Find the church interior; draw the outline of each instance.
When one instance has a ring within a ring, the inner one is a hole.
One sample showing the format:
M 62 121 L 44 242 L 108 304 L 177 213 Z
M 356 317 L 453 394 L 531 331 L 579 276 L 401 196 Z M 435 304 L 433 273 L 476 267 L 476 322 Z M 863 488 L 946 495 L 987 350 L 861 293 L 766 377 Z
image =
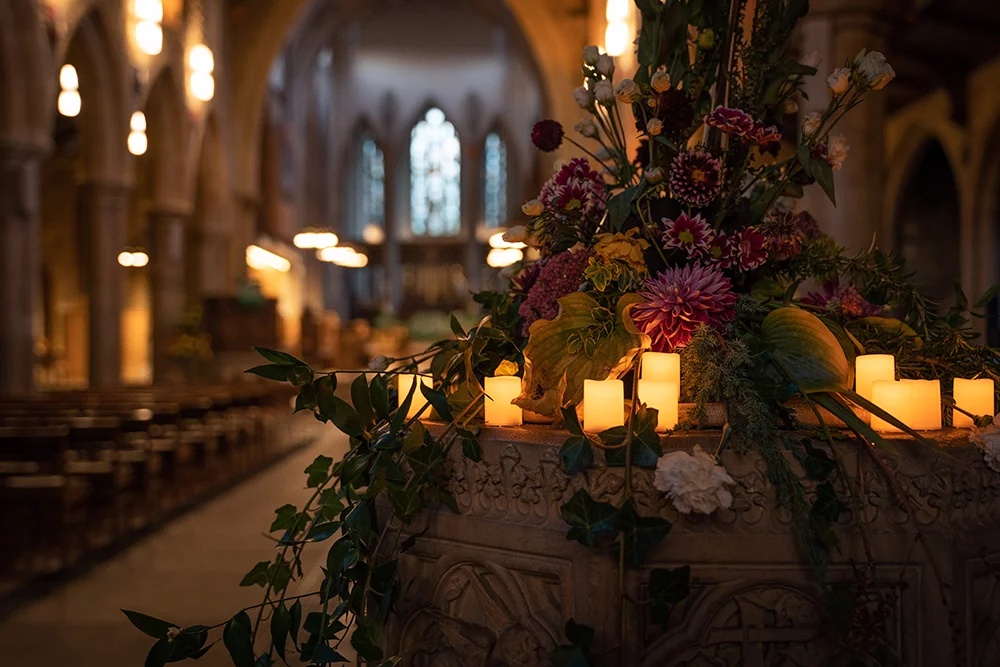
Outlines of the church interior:
M 471 293 L 502 284 L 523 253 L 500 239 L 505 230 L 523 223 L 522 208 L 574 146 L 540 154 L 531 143 L 532 126 L 547 117 L 571 128 L 581 113 L 570 92 L 581 83 L 580 53 L 592 43 L 614 56 L 618 73 L 635 71 L 639 12 L 630 4 L 610 22 L 612 0 L 0 0 L 0 663 L 14 665 L 139 665 L 149 647 L 118 609 L 143 609 L 169 616 L 221 616 L 256 599 L 238 580 L 271 547 L 260 533 L 286 498 L 303 494 L 300 473 L 318 453 L 345 452 L 348 438 L 291 409 L 291 389 L 243 373 L 259 362 L 254 346 L 286 351 L 318 368 L 365 369 L 378 357 L 403 357 L 451 334 L 451 315 L 468 328 L 483 316 Z M 803 200 L 823 229 L 848 251 L 878 246 L 903 257 L 917 284 L 946 309 L 964 294 L 979 296 L 1000 278 L 1000 4 L 984 0 L 814 0 L 792 41 L 797 54 L 819 54 L 819 72 L 784 118 L 788 136 L 829 99 L 825 73 L 865 47 L 883 52 L 898 74 L 891 87 L 845 119 L 841 127 L 851 146 L 845 167 L 836 173 L 837 206 L 817 192 Z M 974 326 L 984 342 L 1000 345 L 1000 301 L 994 298 Z M 228 664 L 220 651 L 205 657 L 206 664 Z

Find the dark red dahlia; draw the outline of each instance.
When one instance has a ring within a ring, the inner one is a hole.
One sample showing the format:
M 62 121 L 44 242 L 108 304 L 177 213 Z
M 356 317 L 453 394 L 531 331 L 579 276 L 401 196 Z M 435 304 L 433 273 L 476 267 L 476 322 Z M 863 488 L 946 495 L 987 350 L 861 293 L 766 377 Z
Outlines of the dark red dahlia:
M 704 207 L 709 205 L 718 194 L 721 188 L 721 169 L 720 162 L 709 153 L 693 150 L 687 153 L 681 153 L 672 161 L 669 184 L 671 192 L 675 198 L 683 203 L 696 207 Z
M 726 133 L 742 137 L 747 137 L 754 131 L 757 124 L 751 116 L 742 110 L 720 106 L 705 116 L 704 121 L 706 125 L 719 129 Z
M 675 137 L 691 126 L 694 119 L 694 108 L 684 91 L 672 89 L 664 92 L 659 95 L 655 116 L 664 122 L 662 134 L 668 137 Z
M 564 134 L 564 130 L 558 121 L 548 119 L 540 121 L 534 125 L 531 135 L 531 139 L 534 145 L 540 150 L 544 152 L 551 152 L 557 150 L 561 144 Z
M 714 230 L 699 214 L 692 217 L 682 213 L 675 220 L 663 219 L 664 229 L 663 237 L 664 249 L 682 249 L 686 251 L 689 258 L 696 256 L 699 252 L 708 250 L 714 237 Z
M 736 238 L 737 265 L 741 271 L 749 271 L 757 268 L 767 261 L 766 236 L 754 227 L 747 227 L 739 232 Z
M 770 258 L 779 261 L 787 260 L 799 254 L 803 248 L 803 244 L 807 237 L 799 223 L 797 213 L 790 211 L 774 210 L 767 218 L 763 225 L 762 230 L 766 238 L 766 243 L 765 247 Z
M 552 320 L 557 316 L 559 307 L 557 299 L 578 290 L 583 280 L 583 273 L 591 254 L 590 250 L 575 252 L 567 250 L 537 262 L 540 267 L 537 276 L 518 312 L 525 320 L 522 334 L 527 337 L 531 324 L 540 319 Z
M 574 158 L 567 163 L 545 183 L 539 196 L 540 201 L 548 208 L 557 212 L 579 211 L 585 218 L 602 218 L 606 208 L 606 188 L 601 176 L 585 158 Z
M 723 270 L 731 268 L 736 258 L 736 236 L 727 236 L 724 232 L 718 231 L 714 236 L 706 248 L 700 251 L 697 257 L 707 265 L 711 265 Z

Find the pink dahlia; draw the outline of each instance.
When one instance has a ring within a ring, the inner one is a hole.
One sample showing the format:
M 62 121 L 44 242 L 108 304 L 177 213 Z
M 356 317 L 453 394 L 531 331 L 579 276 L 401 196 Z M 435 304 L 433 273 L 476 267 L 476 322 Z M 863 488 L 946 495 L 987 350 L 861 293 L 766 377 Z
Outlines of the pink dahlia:
M 600 174 L 590 166 L 589 162 L 583 158 L 573 158 L 546 182 L 541 191 L 539 198 L 546 207 L 560 213 L 578 209 L 584 217 L 602 218 L 606 209 L 605 194 L 605 184 Z
M 816 306 L 824 308 L 829 312 L 848 318 L 859 318 L 879 315 L 883 313 L 883 308 L 867 301 L 854 286 L 849 284 L 841 285 L 839 281 L 835 280 L 824 283 L 822 293 L 812 292 L 802 299 L 803 304 Z
M 762 265 L 767 260 L 766 236 L 754 227 L 747 227 L 738 233 L 735 244 L 737 263 L 740 271 L 747 271 L 755 269 Z
M 727 236 L 724 232 L 719 231 L 715 233 L 707 248 L 700 251 L 697 257 L 705 263 L 720 269 L 728 269 L 732 267 L 735 259 L 737 236 Z
M 719 129 L 726 133 L 741 137 L 747 137 L 753 132 L 757 124 L 751 116 L 742 110 L 724 107 L 720 105 L 704 117 L 705 125 Z
M 525 319 L 523 335 L 528 336 L 530 325 L 539 319 L 553 320 L 558 314 L 558 298 L 578 290 L 583 278 L 583 273 L 591 255 L 590 251 L 571 252 L 567 250 L 539 261 L 536 265 L 540 266 L 537 276 L 518 312 Z
M 639 295 L 645 300 L 632 308 L 631 317 L 638 328 L 651 337 L 653 351 L 674 351 L 687 345 L 695 331 L 702 325 L 716 326 L 735 317 L 733 307 L 737 298 L 731 291 L 732 285 L 718 268 L 702 266 L 698 264 L 689 264 L 682 267 L 671 268 L 653 278 L 647 279 Z
M 534 125 L 531 135 L 531 139 L 534 145 L 540 150 L 544 152 L 550 152 L 554 151 L 561 145 L 564 134 L 564 130 L 559 122 L 554 120 L 541 120 Z
M 675 198 L 684 203 L 697 207 L 704 207 L 710 204 L 718 194 L 721 188 L 721 168 L 719 160 L 715 159 L 710 153 L 698 151 L 691 151 L 687 153 L 680 154 L 672 161 L 670 179 L 670 189 Z
M 678 248 L 686 250 L 689 259 L 700 251 L 708 249 L 714 237 L 714 231 L 708 223 L 699 215 L 692 217 L 682 213 L 674 220 L 663 219 L 665 230 L 663 234 L 663 242 L 666 249 Z

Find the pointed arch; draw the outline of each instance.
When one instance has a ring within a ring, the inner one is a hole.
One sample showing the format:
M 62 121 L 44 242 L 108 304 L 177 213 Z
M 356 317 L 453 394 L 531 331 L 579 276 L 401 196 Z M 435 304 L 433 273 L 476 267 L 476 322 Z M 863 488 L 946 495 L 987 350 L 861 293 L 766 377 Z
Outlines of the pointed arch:
M 410 193 L 410 231 L 416 236 L 453 236 L 459 234 L 461 227 L 461 143 L 456 127 L 448 120 L 444 110 L 432 105 L 412 127 L 410 134 L 409 151 Z
M 352 134 L 355 138 L 351 145 L 349 158 L 351 190 L 354 195 L 348 218 L 344 227 L 345 236 L 353 240 L 362 240 L 368 243 L 378 243 L 383 239 L 386 222 L 385 216 L 386 186 L 386 163 L 383 144 L 368 118 L 363 118 L 358 121 Z

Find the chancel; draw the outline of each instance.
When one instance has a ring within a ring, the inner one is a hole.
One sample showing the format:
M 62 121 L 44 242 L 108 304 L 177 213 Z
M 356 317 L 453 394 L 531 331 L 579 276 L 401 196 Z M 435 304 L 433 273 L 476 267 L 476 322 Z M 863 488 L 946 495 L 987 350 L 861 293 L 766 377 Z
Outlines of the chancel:
M 997 403 L 1000 374 L 1000 3 L 971 0 L 0 0 L 0 664 L 95 667 L 185 662 L 240 667 L 331 664 L 489 667 L 657 665 L 953 667 L 1000 664 L 1000 424 Z

